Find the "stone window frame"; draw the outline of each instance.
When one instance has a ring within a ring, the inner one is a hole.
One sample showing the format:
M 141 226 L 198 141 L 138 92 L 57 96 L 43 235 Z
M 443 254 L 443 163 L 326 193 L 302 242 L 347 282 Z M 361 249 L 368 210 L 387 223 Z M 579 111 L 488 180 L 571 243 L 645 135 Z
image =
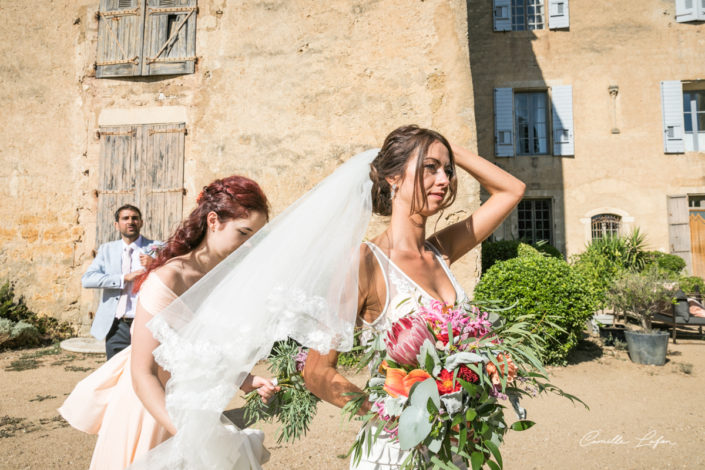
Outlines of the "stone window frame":
M 601 214 L 610 214 L 618 216 L 621 218 L 621 225 L 620 227 L 621 233 L 628 233 L 633 227 L 635 219 L 626 211 L 622 209 L 614 207 L 599 207 L 585 213 L 583 217 L 578 220 L 584 225 L 584 240 L 586 244 L 590 243 L 592 240 L 592 218 Z
M 622 224 L 621 220 L 621 216 L 611 213 L 601 213 L 591 217 L 591 240 L 596 240 L 611 237 L 618 237 L 621 233 L 621 228 Z

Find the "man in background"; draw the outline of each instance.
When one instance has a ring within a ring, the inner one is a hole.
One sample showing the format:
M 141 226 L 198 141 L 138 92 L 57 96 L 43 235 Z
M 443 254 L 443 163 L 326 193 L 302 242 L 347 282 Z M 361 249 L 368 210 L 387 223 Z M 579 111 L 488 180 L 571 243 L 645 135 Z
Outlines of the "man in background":
M 131 341 L 130 329 L 135 313 L 137 294 L 133 293 L 133 281 L 148 267 L 161 244 L 139 235 L 143 224 L 141 211 L 133 205 L 122 205 L 115 213 L 115 227 L 121 238 L 101 245 L 95 258 L 82 278 L 82 287 L 87 288 L 95 288 L 102 289 L 102 296 L 91 327 L 91 335 L 100 340 L 105 339 L 107 360 L 130 345 Z

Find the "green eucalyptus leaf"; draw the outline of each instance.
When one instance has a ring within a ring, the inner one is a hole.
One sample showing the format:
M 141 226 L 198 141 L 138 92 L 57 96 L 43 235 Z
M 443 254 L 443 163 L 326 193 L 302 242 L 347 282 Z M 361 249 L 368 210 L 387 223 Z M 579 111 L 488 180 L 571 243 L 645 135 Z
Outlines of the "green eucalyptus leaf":
M 399 443 L 402 450 L 409 450 L 421 443 L 427 437 L 433 427 L 429 421 L 430 415 L 426 409 L 413 406 L 409 406 L 402 414 L 399 419 L 398 433 Z
M 417 407 L 426 410 L 428 401 L 430 399 L 438 410 L 440 407 L 440 398 L 435 380 L 431 378 L 415 384 L 412 388 L 410 394 L 410 406 Z
M 523 431 L 528 429 L 532 427 L 535 423 L 535 422 L 528 420 L 520 420 L 522 421 L 517 421 L 513 423 L 510 427 L 512 430 L 519 431 Z

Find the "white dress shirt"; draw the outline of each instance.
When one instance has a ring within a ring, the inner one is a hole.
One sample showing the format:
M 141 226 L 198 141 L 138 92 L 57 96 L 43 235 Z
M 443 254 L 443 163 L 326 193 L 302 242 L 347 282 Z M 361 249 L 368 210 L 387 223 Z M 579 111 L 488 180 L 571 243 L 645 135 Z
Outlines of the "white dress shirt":
M 138 270 L 143 268 L 140 261 L 140 255 L 144 253 L 142 251 L 143 239 L 141 235 L 136 240 L 129 245 L 123 242 L 123 252 L 127 250 L 129 246 L 133 249 L 131 257 L 131 272 Z M 133 283 L 129 281 L 128 286 L 129 289 L 126 308 L 126 312 L 123 318 L 134 318 L 137 301 L 137 294 L 133 292 Z M 125 286 L 124 274 L 121 278 L 121 286 L 124 290 Z

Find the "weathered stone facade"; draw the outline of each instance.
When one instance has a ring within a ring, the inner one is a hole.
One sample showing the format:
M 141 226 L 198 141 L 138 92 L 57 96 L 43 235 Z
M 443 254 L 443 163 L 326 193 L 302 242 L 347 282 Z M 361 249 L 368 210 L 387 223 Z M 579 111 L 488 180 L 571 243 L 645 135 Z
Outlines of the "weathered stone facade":
M 607 212 L 621 216 L 623 233 L 636 226 L 646 233 L 650 249 L 670 251 L 667 195 L 705 195 L 705 153 L 665 154 L 660 82 L 666 80 L 705 81 L 705 27 L 704 22 L 678 23 L 675 19 L 676 0 L 612 1 L 570 1 L 569 6 L 570 25 L 568 29 L 494 32 L 492 0 L 468 1 L 469 50 L 473 84 L 479 153 L 488 156 L 495 154 L 493 88 L 508 87 L 518 90 L 545 90 L 557 85 L 572 85 L 575 155 L 563 157 L 548 155 L 493 158 L 495 162 L 527 183 L 526 198 L 548 198 L 552 200 L 554 244 L 568 255 L 580 252 L 591 238 L 589 221 L 593 215 Z M 516 211 L 495 235 L 499 238 L 517 238 L 517 216 Z M 705 82 L 689 84 L 705 90 Z M 547 21 L 549 3 L 544 2 Z
M 189 211 L 200 188 L 216 177 L 237 173 L 256 178 L 270 198 L 276 215 L 357 151 L 380 145 L 387 132 L 401 124 L 414 123 L 438 129 L 452 140 L 476 149 L 473 93 L 468 54 L 466 2 L 456 0 L 439 0 L 420 2 L 371 0 L 314 2 L 287 0 L 234 2 L 199 0 L 196 73 L 182 76 L 95 79 L 98 0 L 35 2 L 8 0 L 1 4 L 0 50 L 4 59 L 0 72 L 0 104 L 3 110 L 0 137 L 0 193 L 5 202 L 0 208 L 5 227 L 0 230 L 0 278 L 17 280 L 17 288 L 35 310 L 86 325 L 95 306 L 92 292 L 81 289 L 80 278 L 90 262 L 95 245 L 97 196 L 100 142 L 96 135 L 99 125 L 136 122 L 174 113 L 184 117 L 188 134 L 185 141 L 184 211 Z M 466 176 L 448 220 L 470 212 L 479 204 L 479 187 Z M 478 276 L 477 249 L 454 269 L 469 289 Z M 371 227 L 371 235 L 380 229 L 379 220 Z

